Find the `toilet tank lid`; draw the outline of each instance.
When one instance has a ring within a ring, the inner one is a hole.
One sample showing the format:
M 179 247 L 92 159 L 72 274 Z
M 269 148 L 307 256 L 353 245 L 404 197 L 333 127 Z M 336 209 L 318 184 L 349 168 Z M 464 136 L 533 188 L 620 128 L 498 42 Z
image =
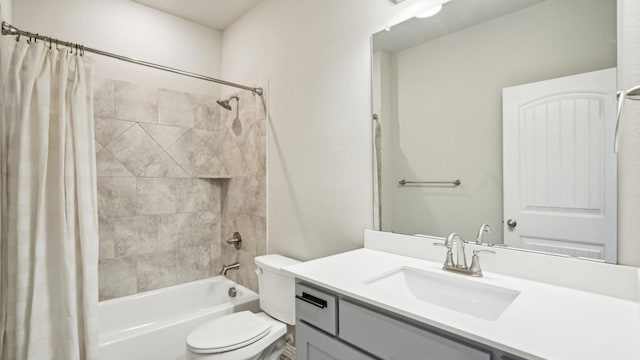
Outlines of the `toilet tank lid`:
M 265 268 L 269 268 L 275 270 L 279 270 L 290 265 L 298 264 L 300 261 L 283 256 L 276 254 L 270 254 L 272 255 L 267 255 L 255 257 L 255 264 L 260 267 Z

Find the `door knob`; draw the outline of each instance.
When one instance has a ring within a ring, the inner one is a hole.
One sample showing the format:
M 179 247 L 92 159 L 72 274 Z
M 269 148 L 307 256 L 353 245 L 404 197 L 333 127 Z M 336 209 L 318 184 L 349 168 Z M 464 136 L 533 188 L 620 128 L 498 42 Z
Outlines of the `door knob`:
M 516 227 L 517 226 L 517 222 L 516 221 L 512 219 L 508 219 L 507 222 L 507 226 L 512 229 Z

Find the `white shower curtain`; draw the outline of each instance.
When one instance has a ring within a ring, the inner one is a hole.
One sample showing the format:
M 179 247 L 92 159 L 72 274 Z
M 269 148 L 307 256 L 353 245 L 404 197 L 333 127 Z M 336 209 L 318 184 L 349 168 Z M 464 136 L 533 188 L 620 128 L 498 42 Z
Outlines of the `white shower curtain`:
M 98 235 L 96 174 L 91 81 L 91 67 L 86 58 L 72 54 L 66 49 L 51 49 L 40 41 L 29 44 L 23 39 L 17 42 L 14 38 L 3 37 L 0 44 L 2 93 L 2 231 L 0 259 L 1 284 L 0 289 L 0 359 L 97 359 L 98 348 L 97 329 L 97 281 Z

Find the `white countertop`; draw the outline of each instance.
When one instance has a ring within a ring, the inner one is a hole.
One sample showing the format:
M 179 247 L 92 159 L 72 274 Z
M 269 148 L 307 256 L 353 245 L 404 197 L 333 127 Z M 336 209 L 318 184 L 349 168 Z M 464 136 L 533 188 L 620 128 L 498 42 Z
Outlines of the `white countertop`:
M 290 266 L 284 269 L 298 278 L 372 305 L 528 359 L 640 359 L 640 303 L 573 289 L 487 272 L 480 278 L 471 278 L 479 282 L 513 289 L 521 292 L 509 307 L 493 322 L 442 307 L 409 298 L 400 298 L 392 293 L 378 290 L 364 282 L 374 276 L 406 266 L 467 279 L 472 277 L 442 271 L 442 263 L 424 260 L 368 249 L 361 249 Z

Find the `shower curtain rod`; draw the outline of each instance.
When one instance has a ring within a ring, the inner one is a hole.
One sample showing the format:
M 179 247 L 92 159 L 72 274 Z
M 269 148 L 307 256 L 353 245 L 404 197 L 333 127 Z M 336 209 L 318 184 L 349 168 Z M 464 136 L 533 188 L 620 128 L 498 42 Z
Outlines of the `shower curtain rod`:
M 202 75 L 181 70 L 144 61 L 104 51 L 69 42 L 64 41 L 19 29 L 3 21 L 2 24 L 2 35 L 15 36 L 24 36 L 32 39 L 41 40 L 46 44 L 48 41 L 51 48 L 53 45 L 60 46 L 64 46 L 81 53 L 88 52 L 107 57 L 160 70 L 177 74 L 224 85 L 251 91 L 255 94 L 259 95 L 263 95 L 263 89 L 259 87 L 251 87 Z

